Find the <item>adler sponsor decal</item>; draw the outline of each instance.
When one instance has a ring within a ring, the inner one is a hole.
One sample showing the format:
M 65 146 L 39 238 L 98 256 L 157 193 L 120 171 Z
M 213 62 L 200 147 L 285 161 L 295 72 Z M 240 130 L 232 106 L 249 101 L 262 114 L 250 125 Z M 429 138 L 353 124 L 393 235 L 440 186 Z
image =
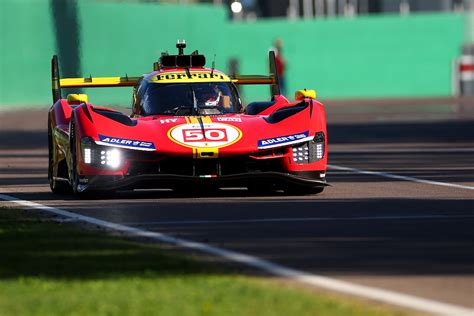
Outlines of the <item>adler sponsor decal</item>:
M 301 142 L 306 141 L 311 139 L 311 137 L 309 137 L 309 131 L 305 131 L 300 133 L 282 136 L 271 138 L 263 139 L 258 141 L 258 148 L 261 149 L 276 147 L 292 144 Z
M 220 123 L 204 123 L 202 127 L 200 124 L 192 123 L 194 124 L 184 124 L 176 126 L 169 130 L 168 137 L 175 142 L 187 147 L 198 148 L 219 148 L 231 145 L 240 140 L 242 133 L 239 129 L 231 125 Z
M 114 146 L 118 147 L 135 149 L 142 150 L 155 150 L 155 147 L 153 143 L 139 140 L 135 140 L 120 138 L 101 135 L 99 135 L 99 144 Z

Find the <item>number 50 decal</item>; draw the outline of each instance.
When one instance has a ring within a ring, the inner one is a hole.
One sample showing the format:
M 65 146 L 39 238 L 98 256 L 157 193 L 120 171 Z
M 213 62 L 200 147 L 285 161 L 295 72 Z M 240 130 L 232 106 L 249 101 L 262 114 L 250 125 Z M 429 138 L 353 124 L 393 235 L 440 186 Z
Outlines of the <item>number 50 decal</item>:
M 228 146 L 240 140 L 242 134 L 240 130 L 231 125 L 219 123 L 207 123 L 202 127 L 198 124 L 184 124 L 176 126 L 169 130 L 168 137 L 175 142 L 184 146 L 197 148 L 222 147 Z
M 219 129 L 215 128 L 213 129 L 205 129 L 204 134 L 202 129 L 182 129 L 184 142 L 194 142 L 198 141 L 219 142 L 228 141 L 226 129 Z

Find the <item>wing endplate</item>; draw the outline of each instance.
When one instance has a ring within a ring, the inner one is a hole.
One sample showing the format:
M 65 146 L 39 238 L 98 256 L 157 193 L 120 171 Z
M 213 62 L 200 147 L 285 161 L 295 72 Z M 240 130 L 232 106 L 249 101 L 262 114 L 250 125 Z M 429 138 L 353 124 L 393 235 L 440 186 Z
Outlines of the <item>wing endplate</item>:
M 231 78 L 233 83 L 237 85 L 271 85 L 271 95 L 280 95 L 281 93 L 279 79 L 276 68 L 276 62 L 275 55 L 274 51 L 269 51 L 269 68 L 270 72 L 269 76 L 261 75 L 236 75 Z

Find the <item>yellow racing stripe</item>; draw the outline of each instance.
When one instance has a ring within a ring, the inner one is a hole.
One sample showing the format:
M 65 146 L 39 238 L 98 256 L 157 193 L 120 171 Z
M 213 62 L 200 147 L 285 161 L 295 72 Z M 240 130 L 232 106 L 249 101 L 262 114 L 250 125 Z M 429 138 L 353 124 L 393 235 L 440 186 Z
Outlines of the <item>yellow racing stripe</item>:
M 204 124 L 205 123 L 212 123 L 212 120 L 210 116 L 202 116 L 201 118 Z
M 201 159 L 218 158 L 219 150 L 218 148 L 214 147 L 210 147 L 208 148 L 196 148 L 196 157 L 194 158 Z

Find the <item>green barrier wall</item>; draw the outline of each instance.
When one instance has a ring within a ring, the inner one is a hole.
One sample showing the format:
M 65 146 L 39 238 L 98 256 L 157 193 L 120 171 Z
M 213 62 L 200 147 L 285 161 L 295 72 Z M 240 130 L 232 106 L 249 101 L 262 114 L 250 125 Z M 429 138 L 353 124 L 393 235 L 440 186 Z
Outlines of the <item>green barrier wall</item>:
M 174 54 L 178 51 L 175 46 L 177 39 L 186 39 L 188 45 L 185 52 L 191 52 L 197 49 L 208 56 L 208 66 L 215 52 L 220 56 L 221 47 L 225 47 L 227 40 L 223 37 L 226 32 L 225 28 L 229 27 L 225 11 L 221 8 L 217 8 L 213 6 L 201 5 L 186 6 L 145 4 L 121 4 L 107 3 L 81 2 L 80 10 L 82 25 L 82 65 L 83 73 L 88 74 L 108 76 L 119 75 L 139 75 L 153 70 L 152 62 L 157 61 L 162 51 L 168 51 Z M 105 90 L 87 89 L 91 101 L 119 103 L 131 106 L 131 88 L 118 88 Z M 226 68 L 225 63 L 217 65 Z
M 0 107 L 12 105 L 33 105 L 50 103 L 51 97 L 51 71 L 50 60 L 56 49 L 50 14 L 49 4 L 48 0 L 0 0 Z
M 288 69 L 289 91 L 304 88 L 317 88 L 320 98 L 390 97 L 451 95 L 451 61 L 459 55 L 463 37 L 463 24 L 461 15 L 449 15 L 423 15 L 404 17 L 396 16 L 374 17 L 360 17 L 356 19 L 337 19 L 307 22 L 264 21 L 253 24 L 238 24 L 230 29 L 235 40 L 232 44 L 233 49 L 237 54 L 249 57 L 242 60 L 242 71 L 249 72 L 252 68 L 263 70 L 259 60 L 250 57 L 245 46 L 251 42 L 256 52 L 265 51 L 268 47 L 269 39 L 279 36 L 284 40 L 285 55 L 288 61 Z M 238 38 L 237 34 L 247 34 L 251 39 Z
M 187 39 L 189 53 L 196 48 L 207 55 L 209 66 L 215 53 L 217 68 L 226 71 L 229 58 L 238 58 L 241 74 L 265 74 L 267 70 L 267 53 L 276 37 L 282 38 L 284 43 L 284 55 L 288 63 L 287 79 L 287 91 L 290 96 L 295 89 L 312 88 L 317 90 L 321 98 L 444 96 L 451 95 L 451 61 L 459 55 L 463 37 L 463 16 L 456 14 L 440 14 L 401 16 L 360 17 L 352 19 L 334 19 L 305 21 L 265 20 L 248 23 L 234 23 L 228 20 L 224 9 L 205 5 L 188 6 L 101 2 L 81 0 L 77 7 L 79 25 L 80 71 L 84 76 L 140 75 L 151 70 L 152 64 L 164 49 L 174 53 L 176 38 Z M 0 105 L 47 104 L 51 103 L 50 82 L 50 59 L 57 46 L 55 27 L 48 0 L 1 0 L 0 5 L 1 22 L 0 89 Z M 125 88 L 99 90 L 87 89 L 91 102 L 130 105 L 130 90 Z M 245 99 L 268 98 L 268 88 L 244 88 Z

